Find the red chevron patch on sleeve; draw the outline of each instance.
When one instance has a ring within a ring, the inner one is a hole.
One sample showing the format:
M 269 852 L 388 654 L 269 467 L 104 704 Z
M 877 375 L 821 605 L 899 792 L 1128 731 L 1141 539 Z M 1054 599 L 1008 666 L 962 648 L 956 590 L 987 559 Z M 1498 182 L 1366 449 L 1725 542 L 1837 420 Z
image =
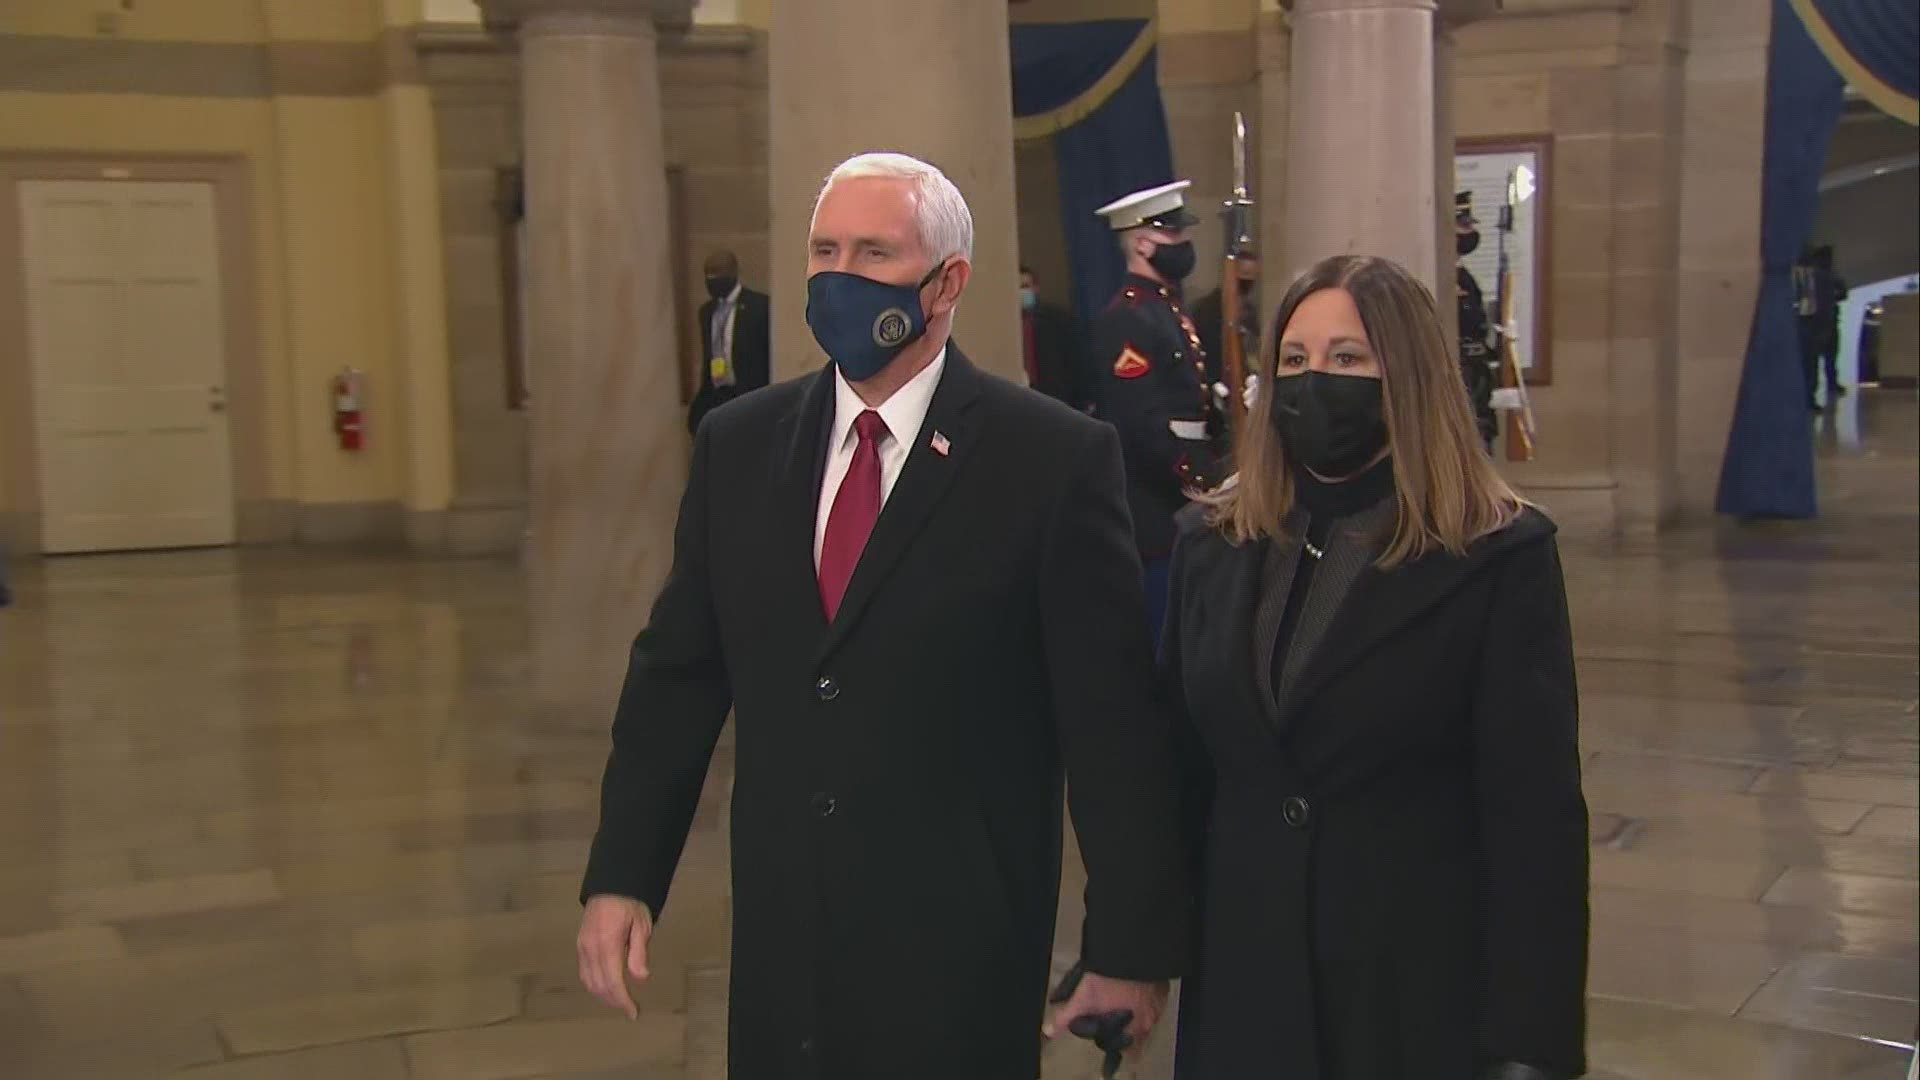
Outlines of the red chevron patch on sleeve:
M 1113 364 L 1113 374 L 1118 378 L 1131 380 L 1145 376 L 1151 369 L 1151 363 L 1146 356 L 1129 343 Z

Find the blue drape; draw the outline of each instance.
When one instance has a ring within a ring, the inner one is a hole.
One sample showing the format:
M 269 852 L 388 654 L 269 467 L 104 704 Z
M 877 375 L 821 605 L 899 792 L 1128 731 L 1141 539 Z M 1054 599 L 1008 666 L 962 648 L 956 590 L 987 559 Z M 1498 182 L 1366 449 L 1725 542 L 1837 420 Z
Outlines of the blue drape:
M 1120 287 L 1125 267 L 1107 223 L 1094 210 L 1128 192 L 1172 181 L 1172 151 L 1157 79 L 1156 56 L 1151 52 L 1127 80 L 1090 115 L 1055 134 L 1052 140 L 1058 170 L 1062 230 L 1073 278 L 1073 299 L 1076 313 L 1083 321 L 1103 309 Z M 1148 27 L 1144 20 L 1104 20 L 1069 24 L 1014 24 L 1010 33 L 1015 116 L 1036 116 L 1066 104 L 1098 83 Z
M 1774 0 L 1769 58 L 1762 188 L 1761 253 L 1762 273 L 1735 410 L 1719 482 L 1717 510 L 1743 518 L 1770 517 L 1809 518 L 1817 511 L 1811 421 L 1801 369 L 1791 281 L 1791 265 L 1811 232 L 1830 138 L 1843 105 L 1843 81 L 1819 50 L 1787 0 Z
M 1872 76 L 1906 98 L 1920 97 L 1920 5 L 1911 0 L 1810 0 L 1811 5 L 1850 58 Z

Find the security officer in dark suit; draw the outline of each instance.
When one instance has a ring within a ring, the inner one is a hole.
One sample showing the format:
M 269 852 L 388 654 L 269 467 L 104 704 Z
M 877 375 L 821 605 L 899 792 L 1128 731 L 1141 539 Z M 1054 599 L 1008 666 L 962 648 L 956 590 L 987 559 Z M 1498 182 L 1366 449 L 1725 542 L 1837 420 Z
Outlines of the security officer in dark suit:
M 701 334 L 701 385 L 688 410 L 688 431 L 693 433 L 707 413 L 746 392 L 766 386 L 770 380 L 770 299 L 767 294 L 745 287 L 740 280 L 738 258 L 730 251 L 719 250 L 707 256 L 703 270 L 709 300 L 701 305 L 698 315 Z
M 1497 434 L 1497 422 L 1492 403 L 1498 358 L 1494 348 L 1491 325 L 1482 289 L 1465 264 L 1456 263 L 1456 292 L 1459 332 L 1459 362 L 1482 440 L 1490 449 Z M 1476 251 L 1482 239 L 1473 212 L 1471 191 L 1461 190 L 1455 196 L 1456 255 L 1462 259 Z
M 1168 565 L 1176 532 L 1173 516 L 1188 504 L 1187 491 L 1212 488 L 1225 478 L 1224 402 L 1211 382 L 1198 328 L 1183 306 L 1181 283 L 1193 271 L 1197 258 L 1188 233 L 1198 220 L 1183 202 L 1188 180 L 1127 194 L 1098 211 L 1118 235 L 1129 272 L 1121 291 L 1093 323 L 1091 357 L 1096 366 L 1095 412 L 1119 431 L 1128 477 L 1130 510 L 1144 573 L 1150 624 L 1156 638 L 1164 615 Z

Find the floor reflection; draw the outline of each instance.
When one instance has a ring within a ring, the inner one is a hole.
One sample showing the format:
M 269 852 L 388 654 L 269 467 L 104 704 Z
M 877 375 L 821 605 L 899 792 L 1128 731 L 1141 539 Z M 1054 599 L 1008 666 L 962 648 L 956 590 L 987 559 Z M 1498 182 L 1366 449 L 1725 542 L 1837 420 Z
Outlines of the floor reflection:
M 528 702 L 520 579 L 511 565 L 239 551 L 56 560 L 20 570 L 20 605 L 0 616 L 0 1069 L 9 1080 L 186 1076 L 212 1080 L 595 1077 L 713 1080 L 723 1077 L 726 932 L 724 793 L 733 755 L 722 743 L 637 1025 L 607 1017 L 574 987 L 572 942 L 577 876 L 591 824 L 605 728 L 598 707 L 561 715 Z M 1645 542 L 1569 546 L 1594 836 L 1594 1076 L 1637 1080 L 1903 1077 L 1920 994 L 1920 828 L 1916 828 L 1920 548 L 1914 396 L 1871 391 L 1848 397 L 1819 421 L 1822 521 L 1802 524 L 1701 524 Z M 1050 1053 L 1047 1077 L 1079 1079 L 1093 1068 L 1078 1046 Z M 1063 888 L 1061 956 L 1072 952 L 1077 880 Z

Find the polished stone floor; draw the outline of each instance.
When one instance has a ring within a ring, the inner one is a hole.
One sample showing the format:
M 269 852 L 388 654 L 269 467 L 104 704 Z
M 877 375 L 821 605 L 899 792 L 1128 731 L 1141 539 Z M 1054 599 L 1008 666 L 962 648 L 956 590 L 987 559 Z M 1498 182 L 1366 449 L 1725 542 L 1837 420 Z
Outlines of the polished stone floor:
M 574 889 L 592 819 L 605 719 L 542 720 L 526 705 L 519 581 L 511 565 L 246 551 L 65 559 L 16 568 L 20 604 L 0 614 L 0 1077 L 16 1080 L 176 1076 L 212 1080 L 586 1080 L 719 1080 L 723 1075 L 725 927 L 723 803 L 730 754 L 724 743 L 636 1024 L 603 1013 L 573 985 Z M 1824 520 L 1808 524 L 1700 525 L 1649 541 L 1569 549 L 1594 826 L 1593 1056 L 1597 1077 L 1640 1080 L 1893 1080 L 1904 1075 L 1916 1026 L 1920 854 L 1916 854 L 1917 414 L 1913 395 L 1882 393 L 1823 422 Z M 1064 1045 L 1049 1054 L 1048 1080 L 1094 1076 L 1084 1050 Z

